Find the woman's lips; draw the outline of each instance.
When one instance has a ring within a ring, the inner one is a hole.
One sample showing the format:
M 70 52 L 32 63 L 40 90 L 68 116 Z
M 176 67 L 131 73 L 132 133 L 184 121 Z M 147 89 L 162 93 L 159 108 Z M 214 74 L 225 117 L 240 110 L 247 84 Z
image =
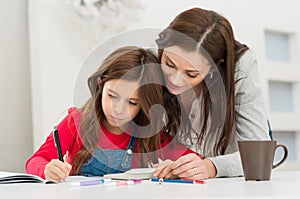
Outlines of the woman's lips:
M 173 84 L 169 81 L 167 81 L 167 86 L 172 89 L 175 90 L 179 90 L 183 87 L 182 86 L 178 86 Z

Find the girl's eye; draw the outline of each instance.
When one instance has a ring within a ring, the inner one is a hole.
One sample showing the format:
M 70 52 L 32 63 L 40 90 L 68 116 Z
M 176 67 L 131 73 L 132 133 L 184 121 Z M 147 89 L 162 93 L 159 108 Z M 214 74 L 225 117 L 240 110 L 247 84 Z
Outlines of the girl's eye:
M 116 98 L 118 97 L 114 95 L 109 93 L 108 96 L 112 98 Z

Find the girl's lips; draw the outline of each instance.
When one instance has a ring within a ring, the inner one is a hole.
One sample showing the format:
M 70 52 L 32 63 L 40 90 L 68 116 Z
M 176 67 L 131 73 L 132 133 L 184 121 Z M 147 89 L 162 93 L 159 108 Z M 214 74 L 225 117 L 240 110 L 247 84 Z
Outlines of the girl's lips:
M 113 119 L 115 121 L 122 121 L 123 119 L 115 117 L 111 115 L 110 114 L 111 119 Z

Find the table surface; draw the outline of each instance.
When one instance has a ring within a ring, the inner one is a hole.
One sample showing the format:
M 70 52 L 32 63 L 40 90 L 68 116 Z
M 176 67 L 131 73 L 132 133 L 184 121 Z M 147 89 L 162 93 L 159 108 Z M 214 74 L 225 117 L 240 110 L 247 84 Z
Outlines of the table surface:
M 10 184 L 0 185 L 0 193 L 1 199 L 24 198 L 36 199 L 39 198 L 51 199 L 62 198 L 66 199 L 93 198 L 97 198 L 101 199 L 108 198 L 118 198 L 122 199 L 129 198 L 173 198 L 242 198 L 300 198 L 300 171 L 273 171 L 270 181 L 245 181 L 243 177 L 233 178 L 219 178 L 206 180 L 206 184 L 189 184 L 167 183 L 160 185 L 156 182 L 144 181 L 139 184 L 127 186 L 109 187 L 102 184 L 100 185 L 74 187 L 70 186 L 70 182 L 65 182 L 57 184 Z

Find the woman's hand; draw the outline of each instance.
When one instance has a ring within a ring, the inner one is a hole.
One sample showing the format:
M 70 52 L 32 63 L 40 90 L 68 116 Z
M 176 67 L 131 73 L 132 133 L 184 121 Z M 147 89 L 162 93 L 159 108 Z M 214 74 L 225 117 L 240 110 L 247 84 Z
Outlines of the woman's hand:
M 177 177 L 182 178 L 195 179 L 193 180 L 199 179 L 203 179 L 212 178 L 216 176 L 216 169 L 214 165 L 210 160 L 206 159 L 202 159 L 198 156 L 195 154 L 188 154 L 179 158 L 168 166 L 169 167 L 167 168 L 172 170 L 172 174 Z
M 154 169 L 155 167 L 156 169 L 154 173 L 154 177 L 161 178 L 174 178 L 178 177 L 173 175 L 170 165 L 174 162 L 172 161 L 168 159 L 169 160 L 166 160 L 158 164 L 153 165 Z
M 49 180 L 57 182 L 64 180 L 68 175 L 69 177 L 70 170 L 71 172 L 72 167 L 70 164 L 65 161 L 66 162 L 63 162 L 57 159 L 52 159 L 46 166 L 44 172 L 46 179 Z

